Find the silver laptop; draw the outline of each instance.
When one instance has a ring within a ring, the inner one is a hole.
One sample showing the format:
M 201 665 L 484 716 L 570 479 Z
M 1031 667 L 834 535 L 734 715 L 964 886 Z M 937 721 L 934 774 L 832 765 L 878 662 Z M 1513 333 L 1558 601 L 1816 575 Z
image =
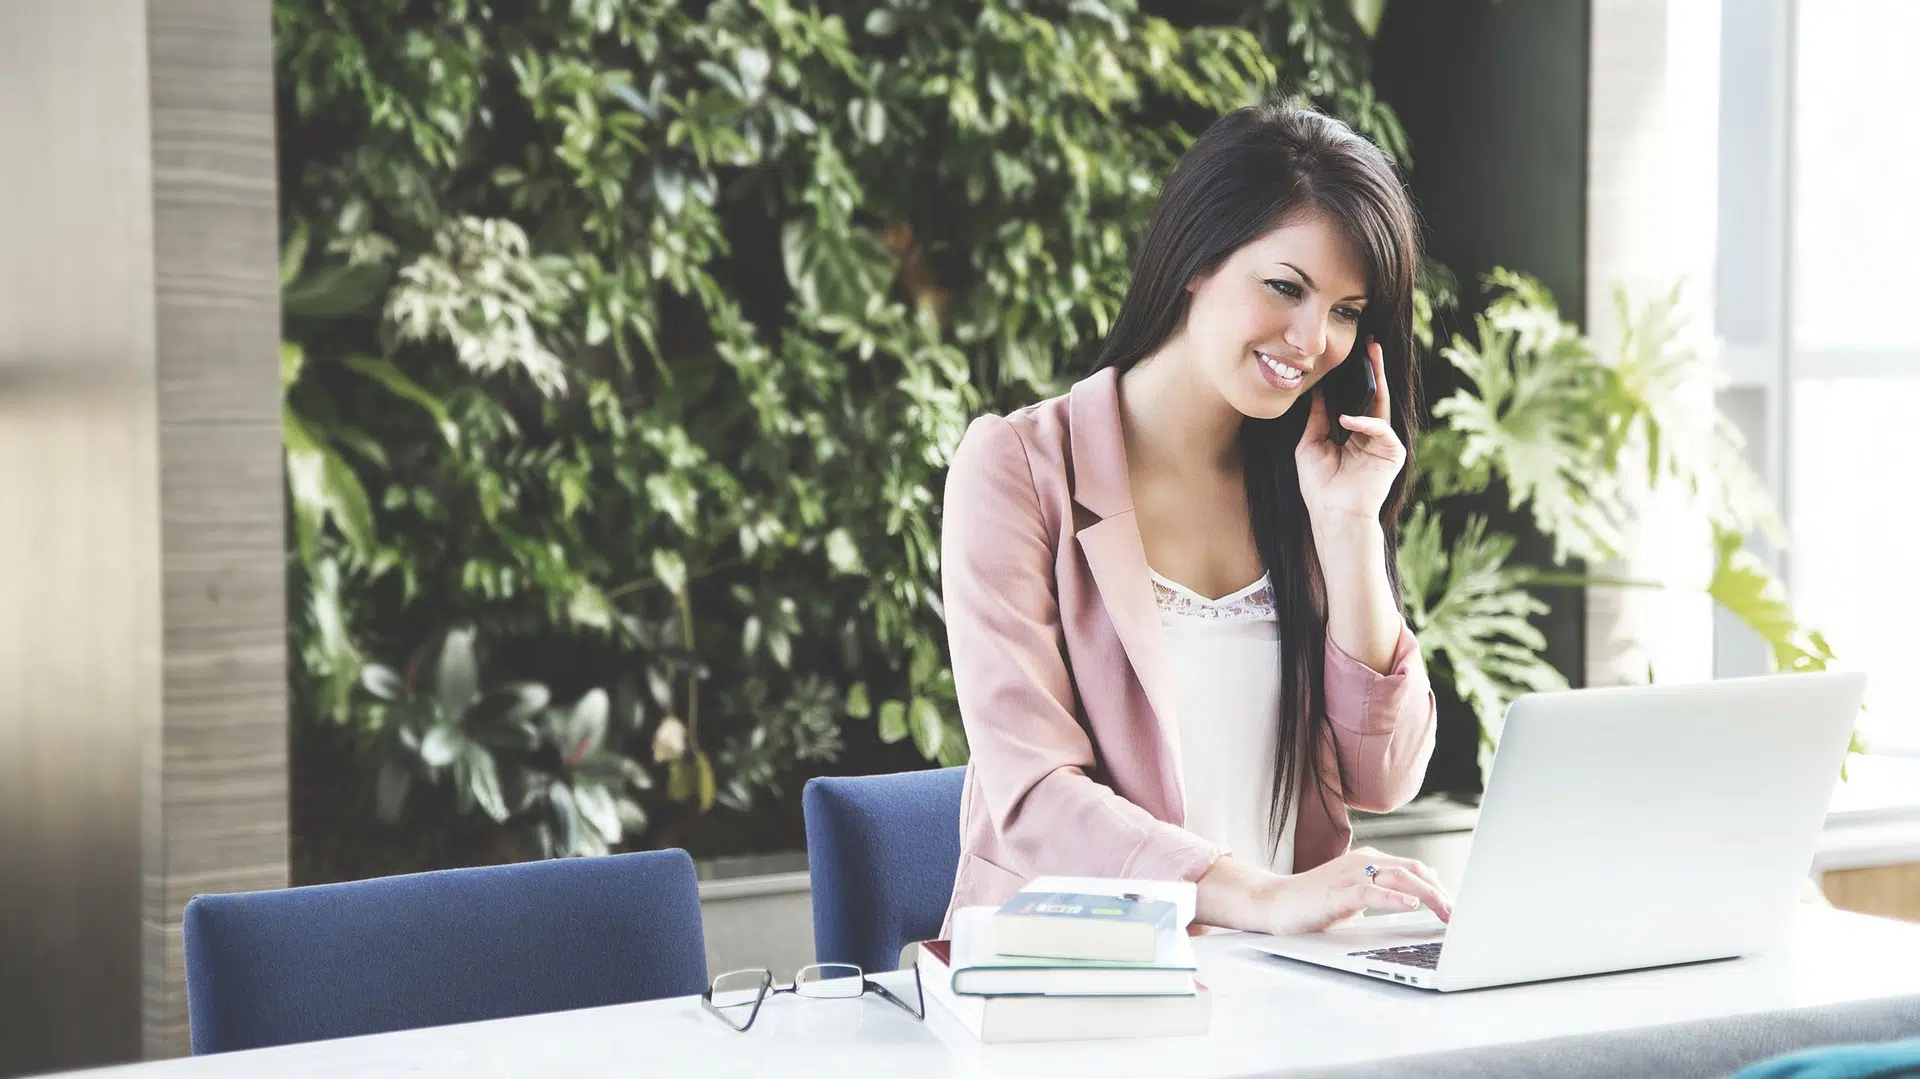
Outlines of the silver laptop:
M 1767 950 L 1786 934 L 1861 707 L 1865 675 L 1851 672 L 1790 674 L 1686 684 L 1590 689 L 1524 696 L 1510 705 L 1449 926 L 1425 911 L 1363 918 L 1326 932 L 1286 937 L 1247 936 L 1242 942 L 1265 952 L 1425 989 L 1451 991 L 1739 956 Z

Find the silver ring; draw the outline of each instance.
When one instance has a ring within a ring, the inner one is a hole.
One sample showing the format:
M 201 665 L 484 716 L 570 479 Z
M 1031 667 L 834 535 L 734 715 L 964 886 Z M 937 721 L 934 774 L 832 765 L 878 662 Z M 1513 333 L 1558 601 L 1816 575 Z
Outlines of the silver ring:
M 1380 870 L 1377 866 L 1370 864 L 1364 867 L 1363 872 L 1368 877 L 1370 882 L 1375 881 Z

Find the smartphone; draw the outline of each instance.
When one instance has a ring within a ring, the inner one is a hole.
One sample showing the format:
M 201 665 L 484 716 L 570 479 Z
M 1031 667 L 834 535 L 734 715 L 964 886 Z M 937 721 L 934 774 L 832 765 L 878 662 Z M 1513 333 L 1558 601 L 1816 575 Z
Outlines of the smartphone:
M 1344 445 L 1352 433 L 1340 423 L 1338 417 L 1344 415 L 1362 416 L 1368 414 L 1377 391 L 1377 383 L 1368 350 L 1372 337 L 1363 329 L 1357 336 L 1352 353 L 1321 382 L 1329 412 L 1330 429 L 1328 438 L 1337 445 Z

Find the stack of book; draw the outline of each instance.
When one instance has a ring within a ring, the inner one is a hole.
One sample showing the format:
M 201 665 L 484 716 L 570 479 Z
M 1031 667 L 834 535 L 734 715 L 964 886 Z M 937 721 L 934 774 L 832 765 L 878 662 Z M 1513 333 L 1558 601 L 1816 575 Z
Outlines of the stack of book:
M 1193 917 L 1194 887 L 1191 883 L 1081 878 L 1039 878 L 1002 907 L 963 908 L 955 913 L 950 939 L 921 943 L 916 956 L 925 995 L 947 1010 L 984 1043 L 1201 1035 L 1208 1032 L 1211 996 L 1195 978 L 1194 951 L 1186 929 Z

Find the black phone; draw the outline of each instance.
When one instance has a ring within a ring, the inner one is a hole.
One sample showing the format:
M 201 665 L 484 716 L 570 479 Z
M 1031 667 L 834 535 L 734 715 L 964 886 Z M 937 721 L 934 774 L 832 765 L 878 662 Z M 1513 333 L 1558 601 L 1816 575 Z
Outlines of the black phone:
M 1330 425 L 1329 438 L 1335 445 L 1344 445 L 1352 433 L 1338 421 L 1341 415 L 1363 416 L 1368 414 L 1377 391 L 1377 383 L 1368 349 L 1372 337 L 1363 329 L 1357 334 L 1352 353 L 1322 381 Z

